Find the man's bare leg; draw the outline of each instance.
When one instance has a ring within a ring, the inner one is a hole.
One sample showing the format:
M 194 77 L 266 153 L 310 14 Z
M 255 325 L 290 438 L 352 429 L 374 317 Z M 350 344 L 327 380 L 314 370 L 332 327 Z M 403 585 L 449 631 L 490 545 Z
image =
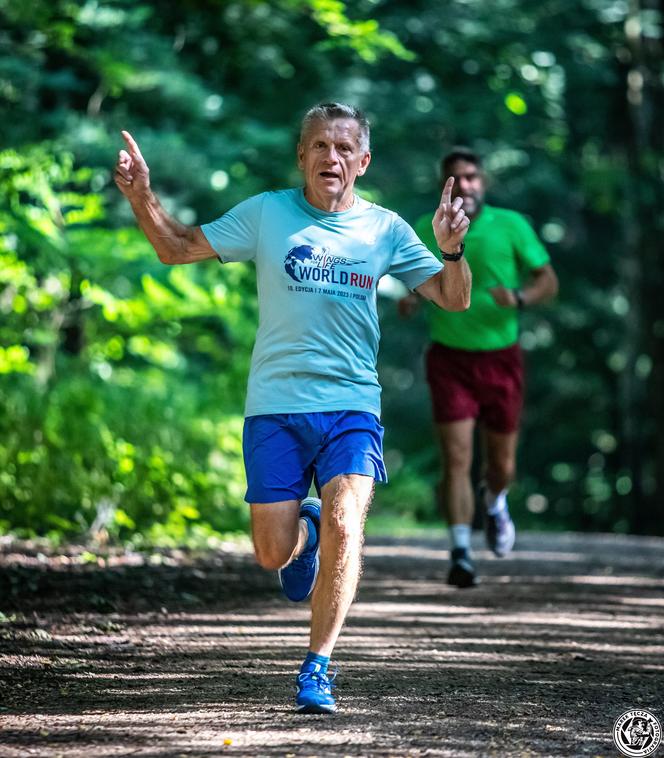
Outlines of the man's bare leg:
M 441 465 L 443 473 L 442 490 L 442 500 L 445 511 L 443 515 L 450 525 L 459 524 L 470 524 L 473 518 L 474 508 L 474 499 L 470 475 L 473 458 L 473 435 L 475 424 L 475 419 L 465 419 L 460 421 L 436 425 L 437 429 L 441 455 Z
M 516 467 L 516 453 L 518 441 L 518 432 L 508 433 L 499 433 L 482 428 L 481 433 L 483 442 L 484 454 L 483 477 L 489 490 L 496 495 L 502 491 L 508 489 L 514 478 Z
M 482 438 L 484 453 L 484 480 L 486 487 L 484 494 L 486 513 L 485 524 L 488 547 L 501 558 L 511 551 L 515 538 L 515 529 L 507 507 L 507 491 L 514 477 L 516 466 L 516 453 L 518 441 L 518 432 L 500 433 L 483 429 Z
M 278 569 L 288 564 L 301 553 L 307 540 L 308 533 L 307 524 L 299 515 L 300 500 L 291 500 L 273 503 L 251 504 L 251 518 L 252 536 L 257 562 L 265 569 Z
M 441 461 L 443 473 L 442 490 L 442 502 L 449 528 L 451 543 L 451 566 L 447 583 L 460 587 L 469 587 L 475 585 L 475 573 L 470 554 L 470 540 L 474 509 L 474 497 L 471 479 L 471 469 L 473 457 L 473 437 L 475 420 L 471 418 L 449 423 L 439 424 L 437 428 L 441 454 Z
M 327 674 L 327 664 L 356 592 L 360 571 L 365 518 L 373 493 L 374 481 L 372 477 L 357 475 L 341 475 L 334 478 L 322 488 L 322 508 L 320 526 L 319 551 L 320 566 L 312 597 L 310 648 L 297 678 L 298 693 L 296 703 L 298 710 L 303 713 L 330 713 L 337 709 Z M 258 562 L 265 568 L 282 568 L 298 558 L 308 544 L 309 526 L 300 516 L 300 502 L 294 500 L 269 504 L 253 504 L 251 508 L 254 546 Z
M 310 649 L 313 653 L 329 657 L 333 649 L 355 595 L 361 570 L 361 554 L 364 532 L 364 524 L 374 487 L 374 478 L 367 476 L 351 474 L 336 476 L 322 488 L 320 563 L 319 574 L 312 597 L 312 611 Z

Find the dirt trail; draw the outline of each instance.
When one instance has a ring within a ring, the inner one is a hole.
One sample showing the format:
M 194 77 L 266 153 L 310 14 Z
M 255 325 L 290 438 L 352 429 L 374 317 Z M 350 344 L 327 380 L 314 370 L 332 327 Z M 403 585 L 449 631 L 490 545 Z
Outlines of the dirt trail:
M 361 590 L 336 651 L 339 712 L 332 717 L 300 716 L 292 712 L 293 676 L 307 646 L 307 608 L 282 601 L 273 576 L 254 567 L 249 555 L 237 551 L 202 557 L 175 550 L 147 559 L 135 554 L 109 555 L 101 566 L 74 550 L 63 557 L 44 555 L 26 545 L 0 544 L 0 676 L 0 757 L 80 758 L 252 755 L 389 756 L 618 756 L 611 740 L 612 723 L 623 711 L 640 706 L 664 718 L 664 539 L 606 536 L 521 534 L 514 556 L 499 561 L 478 550 L 482 584 L 471 591 L 447 588 L 445 554 L 437 540 L 368 540 Z

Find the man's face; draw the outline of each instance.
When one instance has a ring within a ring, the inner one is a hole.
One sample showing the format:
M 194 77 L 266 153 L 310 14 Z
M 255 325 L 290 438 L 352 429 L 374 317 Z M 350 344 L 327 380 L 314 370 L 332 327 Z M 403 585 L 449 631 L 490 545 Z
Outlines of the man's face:
M 316 121 L 311 124 L 298 146 L 298 164 L 304 175 L 307 198 L 310 203 L 325 210 L 344 210 L 339 205 L 352 205 L 352 193 L 356 177 L 364 174 L 370 161 L 370 153 L 363 151 L 360 146 L 360 127 L 354 119 L 335 119 L 330 121 Z
M 463 160 L 457 160 L 451 166 L 449 175 L 454 177 L 455 181 L 453 189 L 453 198 L 460 197 L 463 199 L 463 208 L 470 219 L 480 211 L 484 200 L 485 190 L 483 175 L 478 167 L 474 163 Z

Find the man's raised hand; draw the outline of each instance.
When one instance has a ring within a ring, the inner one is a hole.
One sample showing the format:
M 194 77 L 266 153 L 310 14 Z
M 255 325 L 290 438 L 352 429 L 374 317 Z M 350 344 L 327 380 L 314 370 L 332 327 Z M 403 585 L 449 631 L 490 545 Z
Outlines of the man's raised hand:
M 121 131 L 122 136 L 125 141 L 127 150 L 120 150 L 115 168 L 114 177 L 115 182 L 121 192 L 130 200 L 146 194 L 149 189 L 149 169 L 137 144 L 129 132 Z
M 454 177 L 450 177 L 446 182 L 443 189 L 440 203 L 434 215 L 432 223 L 434 233 L 439 249 L 449 253 L 455 252 L 466 235 L 470 222 L 462 208 L 463 199 L 459 196 L 452 202 L 452 191 L 454 184 Z

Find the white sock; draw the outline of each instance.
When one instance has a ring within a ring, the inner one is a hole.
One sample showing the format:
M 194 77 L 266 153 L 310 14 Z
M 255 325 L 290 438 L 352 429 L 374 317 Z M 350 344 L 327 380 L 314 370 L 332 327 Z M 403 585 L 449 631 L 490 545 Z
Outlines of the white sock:
M 485 500 L 486 510 L 489 515 L 496 515 L 507 508 L 507 489 L 504 489 L 497 494 L 494 493 L 487 488 L 485 491 Z
M 452 548 L 462 548 L 470 551 L 471 526 L 466 524 L 451 525 L 450 530 L 452 542 Z

